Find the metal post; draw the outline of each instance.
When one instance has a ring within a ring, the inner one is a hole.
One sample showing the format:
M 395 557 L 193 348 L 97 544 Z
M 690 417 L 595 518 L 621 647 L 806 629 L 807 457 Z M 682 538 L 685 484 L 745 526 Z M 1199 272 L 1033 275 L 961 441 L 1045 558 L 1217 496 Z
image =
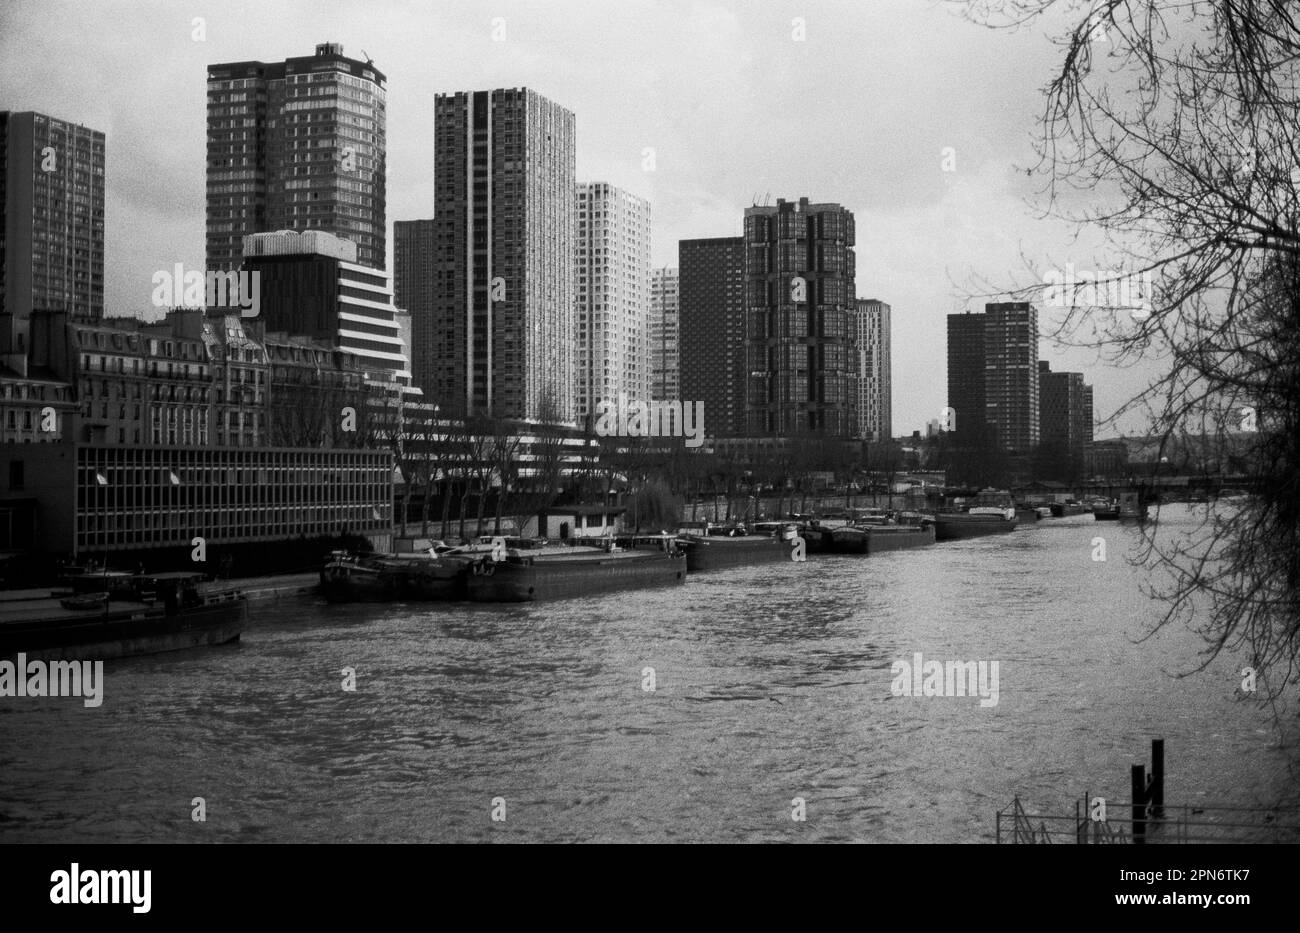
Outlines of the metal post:
M 1131 813 L 1133 840 L 1134 844 L 1144 844 L 1146 800 L 1145 771 L 1144 765 L 1134 764 L 1131 771 Z
M 1164 780 L 1165 776 L 1164 761 L 1164 739 L 1152 739 L 1152 758 L 1151 793 L 1152 815 L 1154 819 L 1160 820 L 1164 819 Z

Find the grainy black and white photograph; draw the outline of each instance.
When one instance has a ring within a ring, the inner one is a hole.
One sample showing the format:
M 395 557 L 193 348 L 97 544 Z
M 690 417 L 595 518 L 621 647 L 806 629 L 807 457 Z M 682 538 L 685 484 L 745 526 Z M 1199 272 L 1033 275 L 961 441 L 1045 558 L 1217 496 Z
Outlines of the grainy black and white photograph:
M 832 843 L 1129 846 L 1300 842 L 1296 730 L 1300 643 L 1300 7 L 1282 0 L 474 0 L 462 3 L 168 0 L 5 1 L 0 27 L 0 843 Z M 1239 864 L 1161 849 L 1162 878 L 1097 876 L 1105 900 L 1214 907 L 1251 902 Z M 41 899 L 148 912 L 148 880 L 103 860 L 54 872 Z

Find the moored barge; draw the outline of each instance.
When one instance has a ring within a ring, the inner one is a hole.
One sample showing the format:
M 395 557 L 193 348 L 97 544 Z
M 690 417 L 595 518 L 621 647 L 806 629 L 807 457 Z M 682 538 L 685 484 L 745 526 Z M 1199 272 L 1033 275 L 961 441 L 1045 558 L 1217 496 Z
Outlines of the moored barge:
M 1017 526 L 1017 518 L 1014 508 L 984 507 L 975 507 L 968 512 L 946 513 L 937 513 L 935 517 L 936 541 L 956 540 L 987 535 L 1007 533 L 1015 530 Z
M 686 557 L 669 536 L 638 539 L 632 548 L 620 547 L 612 541 L 604 548 L 581 545 L 571 546 L 508 549 L 504 560 L 482 559 L 473 565 L 466 582 L 469 599 L 485 602 L 545 601 L 586 596 L 628 589 L 684 584 L 687 573 Z
M 468 599 L 466 583 L 471 567 L 492 550 L 492 544 L 480 543 L 460 547 L 432 549 L 428 552 L 357 556 L 341 551 L 333 552 L 320 573 L 321 593 L 330 602 L 445 601 Z
M 874 554 L 888 551 L 905 549 L 933 544 L 936 540 L 935 524 L 931 523 L 924 523 L 919 525 L 891 525 L 873 526 L 868 529 L 867 546 L 867 554 Z
M 686 554 L 687 569 L 691 574 L 735 567 L 792 560 L 794 545 L 793 536 L 751 534 L 732 536 L 706 535 L 678 535 L 677 544 Z
M 32 660 L 103 660 L 236 642 L 248 623 L 247 598 L 237 591 L 206 592 L 201 586 L 201 574 L 181 573 L 89 575 L 71 581 L 79 594 L 29 592 L 0 595 L 0 656 L 7 657 L 22 652 Z M 91 586 L 103 586 L 97 593 Z

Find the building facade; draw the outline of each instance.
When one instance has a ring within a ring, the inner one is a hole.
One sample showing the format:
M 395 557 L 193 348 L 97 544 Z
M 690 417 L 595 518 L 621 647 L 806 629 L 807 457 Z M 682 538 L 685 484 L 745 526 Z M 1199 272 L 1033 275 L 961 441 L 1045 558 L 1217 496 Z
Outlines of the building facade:
M 30 340 L 30 321 L 33 311 L 65 311 L 78 319 L 95 320 L 103 316 L 104 296 L 105 190 L 105 134 L 39 113 L 0 111 L 0 364 L 15 374 L 25 374 Z
M 621 396 L 638 401 L 651 399 L 648 321 L 651 302 L 650 259 L 651 255 L 650 206 L 646 200 L 607 183 L 579 183 L 576 193 L 577 230 L 574 269 L 577 332 L 576 416 L 584 422 L 602 399 L 614 401 Z
M 1085 449 L 1093 442 L 1093 387 L 1085 382 L 1083 373 L 1067 372 L 1051 372 L 1049 361 L 1039 360 L 1040 443 L 1058 445 L 1069 452 L 1071 456 L 1082 461 Z
M 433 396 L 452 415 L 478 410 L 512 418 L 573 422 L 575 416 L 576 336 L 573 270 L 575 243 L 575 122 L 572 112 L 526 88 L 440 94 L 435 99 L 435 214 L 438 279 L 431 354 L 419 364 L 430 376 Z
M 985 344 L 985 421 L 995 430 L 999 445 L 1005 450 L 1017 453 L 1028 453 L 1039 444 L 1040 434 L 1037 308 L 1030 302 L 986 303 Z
M 650 397 L 655 400 L 681 400 L 680 361 L 679 277 L 677 268 L 665 267 L 652 270 L 650 308 L 647 327 L 650 363 Z
M 71 322 L 63 312 L 35 316 L 33 355 L 45 359 L 56 377 L 74 387 L 78 418 L 72 441 L 102 446 L 166 445 L 207 445 L 213 442 L 213 420 L 219 417 L 211 366 L 203 336 L 201 312 L 179 309 L 170 320 L 149 326 L 133 319 L 108 319 L 95 323 Z
M 277 447 L 304 448 L 344 448 L 362 446 L 371 439 L 364 415 L 368 401 L 373 394 L 356 355 L 335 347 L 329 342 L 275 332 L 265 332 L 259 336 L 266 355 L 268 387 L 266 410 L 268 444 Z
M 276 63 L 249 61 L 209 65 L 207 72 L 207 133 L 206 258 L 208 270 L 238 270 L 243 257 L 244 236 L 278 230 L 324 230 L 356 243 L 358 264 L 379 270 L 386 269 L 386 78 L 372 64 L 345 57 L 339 43 L 321 43 L 312 56 L 295 57 Z
M 745 304 L 744 239 L 740 237 L 683 240 L 679 242 L 679 343 L 681 396 L 684 401 L 703 402 L 708 437 L 738 436 L 745 434 L 745 389 L 748 378 L 745 342 Z
M 284 232 L 248 236 L 243 245 L 245 271 L 256 274 L 260 292 L 260 318 L 269 330 L 328 340 L 340 349 L 353 354 L 375 382 L 410 386 L 411 375 L 387 273 L 358 264 L 356 244 L 320 230 L 304 233 Z
M 858 299 L 853 324 L 857 365 L 857 403 L 858 437 L 874 442 L 883 442 L 892 439 L 891 306 L 877 299 Z
M 380 546 L 391 542 L 392 500 L 392 454 L 385 450 L 320 450 L 200 448 L 185 446 L 104 446 L 69 442 L 0 448 L 11 474 L 14 462 L 22 464 L 27 490 L 40 504 L 41 520 L 35 545 L 50 553 L 121 555 L 132 550 L 190 552 L 194 537 L 202 537 L 209 548 L 348 534 L 364 535 Z
M 797 201 L 778 200 L 776 205 L 747 208 L 744 219 L 744 252 L 747 395 L 747 428 L 749 434 L 785 436 L 813 433 L 852 438 L 857 432 L 857 362 L 853 353 L 852 319 L 855 309 L 854 217 L 839 204 L 813 204 L 803 197 Z
M 433 358 L 434 332 L 433 327 L 437 292 L 436 255 L 435 251 L 436 235 L 435 221 L 431 219 L 395 221 L 394 226 L 394 304 L 410 313 L 410 358 L 413 384 L 427 392 L 432 391 L 431 374 L 427 369 Z
M 975 439 L 984 430 L 986 401 L 985 388 L 985 315 L 981 313 L 963 313 L 947 315 L 947 406 L 951 411 L 949 417 L 940 420 L 941 429 L 954 432 L 966 439 Z
M 206 349 L 212 383 L 212 410 L 210 436 L 215 446 L 259 447 L 268 445 L 267 412 L 269 373 L 265 347 L 245 329 L 243 318 L 237 315 L 201 317 L 201 336 Z

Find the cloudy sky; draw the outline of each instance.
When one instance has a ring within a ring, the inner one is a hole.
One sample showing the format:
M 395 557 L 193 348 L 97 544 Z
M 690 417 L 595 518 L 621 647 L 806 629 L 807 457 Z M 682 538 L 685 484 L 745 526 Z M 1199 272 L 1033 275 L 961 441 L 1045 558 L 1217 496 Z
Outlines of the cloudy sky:
M 1046 266 L 1094 267 L 1095 261 L 1058 224 L 1042 220 L 1032 205 L 1041 180 L 1027 175 L 1044 87 L 1060 57 L 1044 22 L 1012 32 L 983 29 L 959 16 L 960 4 L 923 0 L 855 0 L 507 2 L 319 2 L 48 2 L 0 1 L 0 109 L 36 110 L 107 133 L 107 302 L 111 315 L 147 310 L 153 272 L 179 263 L 201 269 L 204 257 L 205 68 L 209 63 L 309 55 L 319 41 L 341 42 L 348 56 L 369 56 L 388 77 L 388 220 L 428 217 L 433 213 L 433 98 L 437 92 L 528 86 L 576 113 L 578 179 L 610 181 L 652 201 L 655 264 L 676 266 L 678 239 L 739 234 L 744 207 L 783 197 L 842 203 L 856 214 L 857 295 L 887 300 L 893 307 L 894 434 L 921 428 L 946 405 L 945 314 L 980 306 L 964 298 L 981 279 L 999 286 L 1026 281 L 1025 254 Z M 1095 386 L 1098 417 L 1109 415 L 1143 381 L 1142 370 L 1109 369 L 1092 351 L 1064 349 L 1045 337 L 1039 351 L 1058 370 L 1082 371 Z M 944 171 L 945 148 L 955 153 L 955 171 Z M 653 171 L 646 170 L 645 149 L 653 149 Z

